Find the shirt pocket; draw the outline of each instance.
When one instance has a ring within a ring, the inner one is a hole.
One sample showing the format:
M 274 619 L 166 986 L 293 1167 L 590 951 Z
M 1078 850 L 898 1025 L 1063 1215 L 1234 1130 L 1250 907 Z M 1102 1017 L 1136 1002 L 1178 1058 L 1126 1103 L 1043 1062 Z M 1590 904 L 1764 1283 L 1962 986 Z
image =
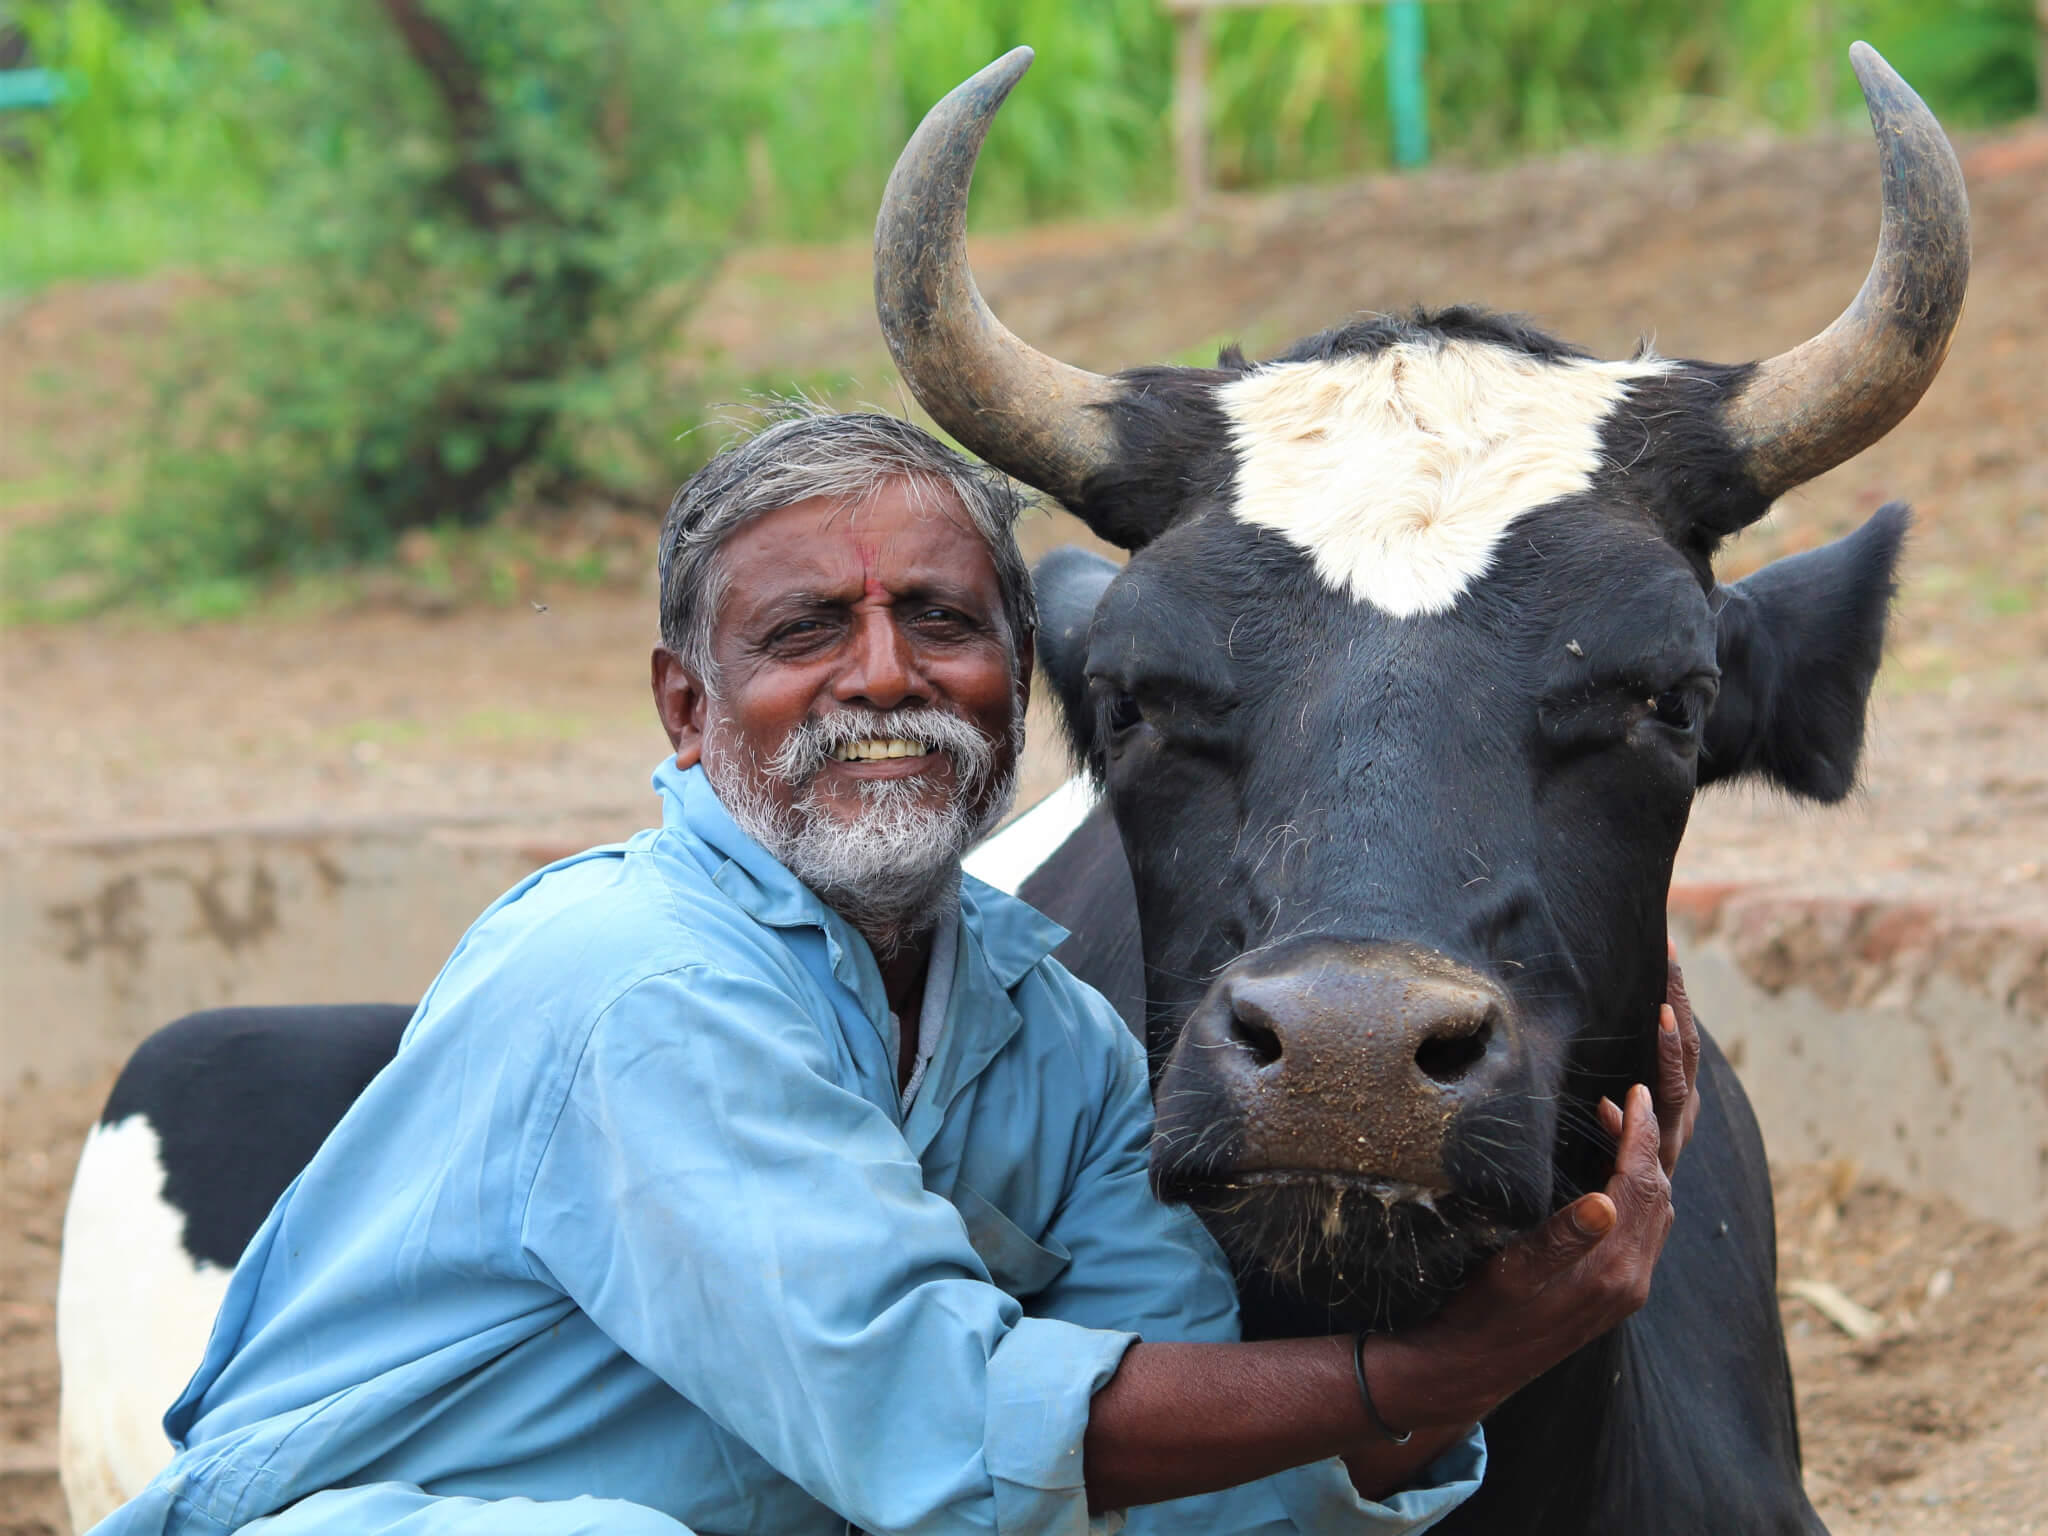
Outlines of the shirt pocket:
M 995 1285 L 1021 1302 L 1028 1300 L 1052 1284 L 1071 1262 L 1070 1252 L 1053 1237 L 1042 1244 L 1032 1238 L 996 1206 L 965 1184 L 956 1182 L 950 1198 L 964 1220 L 969 1241 L 986 1266 Z

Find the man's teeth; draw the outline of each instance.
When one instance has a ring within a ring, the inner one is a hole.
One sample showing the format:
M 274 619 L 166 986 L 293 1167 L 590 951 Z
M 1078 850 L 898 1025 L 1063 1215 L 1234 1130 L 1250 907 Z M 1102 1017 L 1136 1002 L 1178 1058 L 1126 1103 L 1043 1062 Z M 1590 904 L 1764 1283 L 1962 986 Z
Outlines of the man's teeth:
M 870 761 L 921 756 L 930 750 L 927 744 L 911 740 L 874 738 L 850 742 L 835 748 L 832 755 L 839 761 Z

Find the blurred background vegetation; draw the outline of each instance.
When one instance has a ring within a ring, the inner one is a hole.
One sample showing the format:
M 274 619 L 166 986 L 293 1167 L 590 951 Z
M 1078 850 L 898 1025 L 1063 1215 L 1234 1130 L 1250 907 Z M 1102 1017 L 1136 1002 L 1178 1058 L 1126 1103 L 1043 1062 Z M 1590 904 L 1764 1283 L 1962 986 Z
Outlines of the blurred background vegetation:
M 54 106 L 0 113 L 0 303 L 58 281 L 182 270 L 205 274 L 152 416 L 135 429 L 144 464 L 123 504 L 36 523 L 8 541 L 4 595 L 15 615 L 45 616 L 140 599 L 194 614 L 235 608 L 275 574 L 381 557 L 409 530 L 480 526 L 509 498 L 601 494 L 649 507 L 702 448 L 676 439 L 700 411 L 658 368 L 725 251 L 743 241 L 859 238 L 907 127 L 947 88 L 1007 47 L 1028 40 L 1044 61 L 990 145 L 974 208 L 982 227 L 1166 204 L 1171 195 L 1171 22 L 1151 0 L 0 0 L 0 67 L 40 67 L 61 82 Z M 2037 107 L 2034 0 L 1444 0 L 1427 8 L 1429 115 L 1438 158 L 1481 163 L 1589 144 L 1632 146 L 1689 136 L 1808 131 L 1861 112 L 1843 52 L 1854 36 L 1873 41 L 1957 130 L 2023 115 Z M 1355 175 L 1390 163 L 1381 8 L 1338 5 L 1233 10 L 1216 18 L 1210 86 L 1213 172 L 1226 190 Z

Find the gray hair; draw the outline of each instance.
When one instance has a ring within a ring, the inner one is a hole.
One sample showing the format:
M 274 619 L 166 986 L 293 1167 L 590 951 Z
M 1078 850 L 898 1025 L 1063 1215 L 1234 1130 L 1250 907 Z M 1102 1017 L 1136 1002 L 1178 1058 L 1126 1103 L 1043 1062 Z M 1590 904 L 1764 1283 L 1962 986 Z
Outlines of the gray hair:
M 710 637 L 726 585 L 718 551 L 731 535 L 759 516 L 807 499 L 823 496 L 851 503 L 867 499 L 885 482 L 898 478 L 951 492 L 989 549 L 1014 647 L 1020 656 L 1036 626 L 1036 608 L 1029 570 L 1015 539 L 1014 525 L 1024 500 L 1017 488 L 998 472 L 964 457 L 911 423 L 880 413 L 829 413 L 795 402 L 765 429 L 717 454 L 679 489 L 665 519 L 658 556 L 662 644 L 707 688 L 717 682 Z

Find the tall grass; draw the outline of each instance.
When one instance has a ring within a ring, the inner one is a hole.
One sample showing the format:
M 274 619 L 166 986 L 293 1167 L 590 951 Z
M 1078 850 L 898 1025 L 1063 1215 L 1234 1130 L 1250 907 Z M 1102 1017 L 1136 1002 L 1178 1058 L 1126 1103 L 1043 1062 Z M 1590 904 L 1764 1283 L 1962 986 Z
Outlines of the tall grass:
M 964 75 L 1017 42 L 1034 44 L 1041 63 L 1007 109 L 988 149 L 975 215 L 989 224 L 1158 203 L 1170 196 L 1171 28 L 1156 0 L 746 0 L 687 24 L 688 0 L 613 0 L 693 26 L 724 98 L 714 104 L 719 130 L 675 151 L 687 172 L 692 218 L 771 238 L 831 238 L 864 230 L 895 149 L 923 109 Z M 2019 116 L 2037 104 L 2030 0 L 1443 0 L 1428 7 L 1428 88 L 1435 145 L 1456 158 L 1489 161 L 1587 143 L 1644 143 L 1679 133 L 1807 129 L 1856 109 L 1845 47 L 1859 35 L 1881 48 L 1953 127 Z M 287 0 L 171 0 L 148 7 L 98 0 L 35 0 L 13 6 L 42 64 L 64 71 L 75 90 L 56 111 L 0 117 L 0 288 L 29 287 L 56 277 L 264 255 L 266 191 L 284 159 L 258 128 L 257 102 L 292 85 Z M 1382 9 L 1364 4 L 1237 9 L 1217 16 L 1212 83 L 1213 161 L 1225 186 L 1249 187 L 1358 173 L 1390 162 Z M 375 6 L 362 5 L 360 25 L 381 25 Z
M 745 32 L 723 40 L 746 87 L 719 165 L 704 169 L 722 207 L 752 206 L 764 231 L 802 239 L 862 229 L 904 132 L 939 94 L 1006 48 L 1031 42 L 1040 64 L 1010 102 L 985 153 L 975 216 L 991 223 L 1163 202 L 1171 193 L 1171 26 L 1156 0 L 898 0 L 885 21 L 795 33 Z M 1647 143 L 1682 133 L 1809 129 L 1858 107 L 1845 51 L 1857 36 L 1877 44 L 1953 126 L 1966 127 L 2022 115 L 2035 103 L 2031 0 L 1446 0 L 1429 6 L 1427 85 L 1435 144 L 1458 159 L 1491 161 L 1587 143 Z M 1225 186 L 1250 187 L 1358 173 L 1390 164 L 1392 144 L 1385 82 L 1386 22 L 1380 5 L 1277 5 L 1216 15 L 1210 84 L 1213 167 Z
M 174 0 L 146 24 L 104 0 L 48 1 L 0 7 L 0 23 L 12 18 L 27 33 L 34 63 L 58 71 L 68 86 L 67 99 L 54 109 L 0 114 L 0 289 L 28 287 L 61 277 L 133 273 L 169 263 L 201 264 L 264 252 L 261 206 L 276 157 L 253 127 L 248 109 L 253 93 L 275 79 L 282 61 L 262 48 L 259 34 L 204 4 Z

